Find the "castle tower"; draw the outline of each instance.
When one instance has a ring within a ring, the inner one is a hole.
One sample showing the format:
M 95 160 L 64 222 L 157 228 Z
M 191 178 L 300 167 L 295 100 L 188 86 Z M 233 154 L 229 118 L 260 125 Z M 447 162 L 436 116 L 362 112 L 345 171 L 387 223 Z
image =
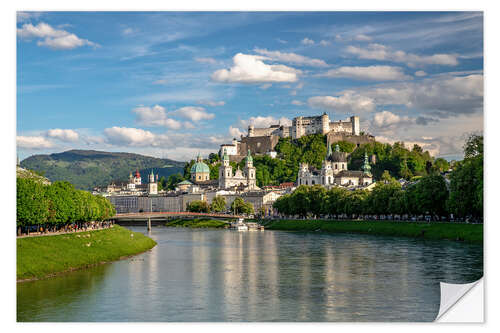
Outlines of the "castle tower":
M 249 125 L 248 128 L 248 137 L 253 137 L 254 135 L 254 125 Z
M 329 124 L 329 117 L 325 112 L 321 117 L 322 131 L 320 132 L 324 135 L 326 134 L 330 131 Z
M 254 166 L 253 165 L 253 157 L 252 159 L 250 148 L 247 153 L 246 162 L 245 168 L 244 169 L 247 179 L 247 184 L 250 189 L 252 189 L 256 187 L 256 170 Z
M 226 149 L 224 149 L 223 157 L 221 166 L 219 168 L 219 188 L 224 189 L 228 187 L 229 187 L 231 178 L 232 178 L 232 168 L 230 165 L 229 157 L 227 153 Z
M 153 170 L 151 170 L 151 174 L 149 175 L 148 192 L 149 195 L 154 195 L 158 194 L 158 185 L 156 181 L 155 180 L 155 176 L 153 172 Z
M 360 127 L 359 116 L 353 116 L 349 118 L 351 119 L 350 120 L 352 125 L 352 134 L 355 135 L 360 135 Z

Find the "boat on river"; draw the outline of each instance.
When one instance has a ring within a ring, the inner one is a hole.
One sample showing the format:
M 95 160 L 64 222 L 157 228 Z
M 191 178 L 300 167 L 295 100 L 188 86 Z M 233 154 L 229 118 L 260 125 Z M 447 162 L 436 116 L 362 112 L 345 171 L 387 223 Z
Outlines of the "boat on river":
M 231 223 L 231 227 L 230 228 L 235 230 L 242 231 L 248 231 L 249 229 L 247 225 L 247 224 L 244 223 L 244 219 L 243 218 L 239 218 L 236 222 Z

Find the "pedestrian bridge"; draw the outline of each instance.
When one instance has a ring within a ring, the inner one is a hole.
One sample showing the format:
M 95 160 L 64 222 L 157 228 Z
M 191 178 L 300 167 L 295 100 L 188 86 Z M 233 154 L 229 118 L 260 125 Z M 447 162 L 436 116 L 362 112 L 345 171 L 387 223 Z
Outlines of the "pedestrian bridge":
M 212 213 L 179 212 L 142 212 L 140 213 L 125 213 L 117 214 L 110 219 L 115 223 L 119 224 L 128 225 L 144 225 L 145 222 L 152 225 L 158 225 L 163 224 L 169 220 L 169 219 L 182 217 L 189 218 L 194 218 L 207 217 L 221 219 L 232 219 L 244 217 L 239 215 Z

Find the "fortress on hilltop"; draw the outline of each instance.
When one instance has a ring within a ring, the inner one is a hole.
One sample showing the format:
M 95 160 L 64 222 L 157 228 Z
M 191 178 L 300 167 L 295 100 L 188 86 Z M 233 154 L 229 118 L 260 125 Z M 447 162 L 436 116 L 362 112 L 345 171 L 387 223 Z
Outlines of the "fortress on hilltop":
M 252 125 L 249 126 L 247 136 L 241 136 L 240 140 L 235 139 L 229 144 L 222 144 L 219 151 L 221 158 L 225 150 L 231 160 L 240 161 L 246 156 L 246 152 L 250 149 L 253 153 L 260 154 L 266 154 L 272 157 L 276 156 L 274 149 L 280 138 L 288 138 L 297 139 L 305 135 L 316 134 L 320 133 L 327 136 L 327 141 L 332 143 L 340 141 L 347 141 L 356 144 L 357 146 L 374 141 L 374 137 L 360 132 L 360 121 L 358 116 L 352 116 L 346 120 L 331 121 L 327 113 L 321 115 L 308 117 L 300 116 L 293 118 L 291 127 L 279 124 L 272 125 L 267 128 L 257 128 Z

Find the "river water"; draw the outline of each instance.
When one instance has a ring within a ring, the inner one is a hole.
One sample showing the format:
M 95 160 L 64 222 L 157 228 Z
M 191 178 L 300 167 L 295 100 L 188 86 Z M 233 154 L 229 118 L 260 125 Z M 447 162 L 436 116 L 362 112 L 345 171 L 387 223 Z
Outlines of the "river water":
M 471 283 L 483 275 L 483 252 L 481 246 L 449 241 L 434 241 L 406 238 L 350 234 L 337 234 L 273 231 L 242 232 L 227 230 L 201 230 L 182 228 L 154 227 L 149 235 L 159 243 L 150 251 L 131 258 L 49 279 L 17 284 L 17 321 L 74 321 L 78 322 L 99 321 L 324 321 L 433 321 L 438 314 L 440 297 L 440 281 L 451 283 Z M 145 228 L 131 227 L 135 231 L 146 232 Z

